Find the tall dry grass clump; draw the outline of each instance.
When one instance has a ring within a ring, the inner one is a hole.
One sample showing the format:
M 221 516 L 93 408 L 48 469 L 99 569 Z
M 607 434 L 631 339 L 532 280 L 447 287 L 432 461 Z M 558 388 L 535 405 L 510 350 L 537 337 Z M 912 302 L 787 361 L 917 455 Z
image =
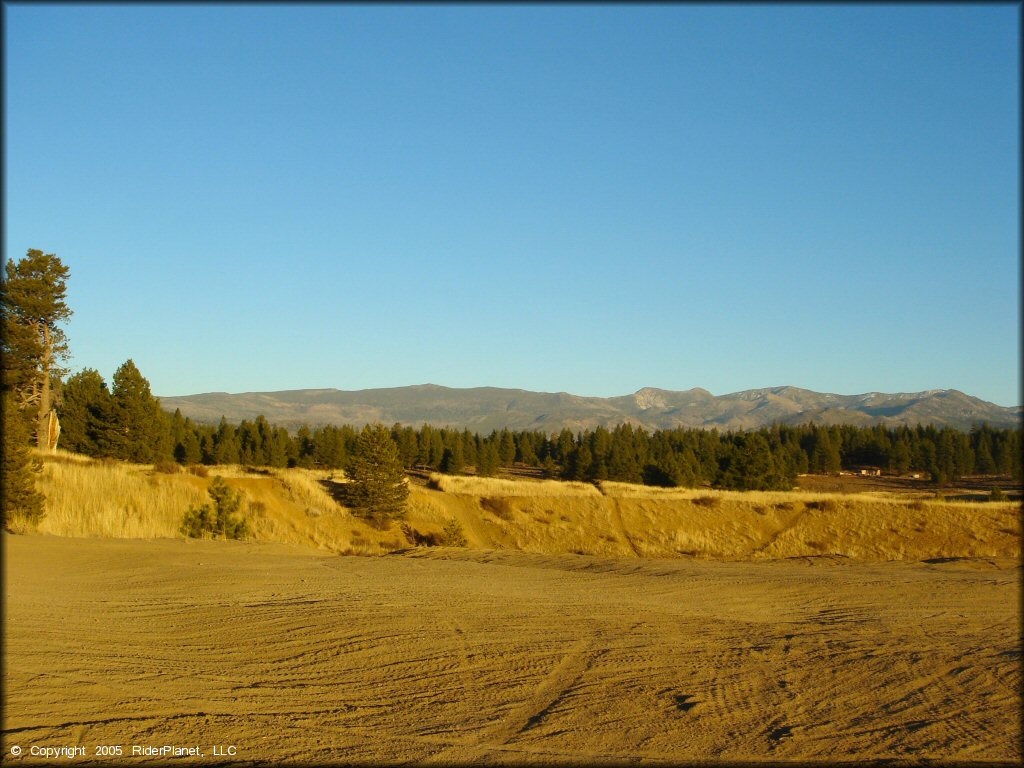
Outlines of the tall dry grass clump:
M 326 487 L 330 484 L 341 484 L 340 473 L 336 472 L 295 468 L 287 470 L 277 470 L 272 473 L 282 484 L 290 500 L 305 508 L 310 516 L 328 513 L 348 515 L 350 513 L 331 494 Z
M 798 490 L 784 491 L 750 491 L 711 489 L 706 487 L 691 488 L 679 487 L 666 488 L 612 481 L 601 481 L 599 485 L 602 492 L 609 497 L 624 499 L 630 498 L 666 501 L 687 501 L 692 503 L 698 499 L 718 499 L 719 503 L 730 502 L 770 507 L 780 503 L 817 502 L 828 500 L 836 502 L 855 497 L 847 494 Z M 857 493 L 855 498 L 861 499 L 888 497 L 884 494 L 868 493 Z M 711 505 L 710 501 L 696 501 L 698 505 Z
M 102 461 L 85 455 L 73 453 L 63 449 L 58 448 L 50 452 L 43 452 L 33 448 L 33 452 L 41 461 L 53 463 L 70 463 L 82 465 L 90 465 Z
M 442 474 L 434 473 L 429 476 L 432 486 L 446 493 L 490 497 L 553 497 L 576 496 L 600 496 L 602 492 L 592 484 L 572 481 L 520 479 L 509 479 Z
M 206 496 L 204 489 L 185 483 L 175 482 L 172 476 L 152 474 L 147 467 L 119 463 L 69 459 L 65 456 L 54 460 L 45 460 L 39 485 L 46 498 L 46 515 L 38 527 L 39 532 L 71 537 L 151 538 L 178 536 L 183 514 L 191 506 L 201 504 Z

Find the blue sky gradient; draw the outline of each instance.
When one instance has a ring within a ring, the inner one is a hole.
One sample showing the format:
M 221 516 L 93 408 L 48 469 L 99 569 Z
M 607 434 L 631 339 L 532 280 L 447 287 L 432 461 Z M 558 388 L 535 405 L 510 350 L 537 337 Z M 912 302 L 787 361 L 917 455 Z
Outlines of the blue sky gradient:
M 69 265 L 71 368 L 95 367 L 109 380 L 119 363 L 132 357 L 160 395 L 331 387 L 354 389 L 431 382 L 451 386 L 497 386 L 610 397 L 648 386 L 726 392 L 784 384 L 844 394 L 953 388 L 1005 405 L 1020 404 L 1019 357 L 1019 5 L 547 6 L 7 5 L 5 13 L 5 258 L 20 258 L 29 247 L 56 253 Z

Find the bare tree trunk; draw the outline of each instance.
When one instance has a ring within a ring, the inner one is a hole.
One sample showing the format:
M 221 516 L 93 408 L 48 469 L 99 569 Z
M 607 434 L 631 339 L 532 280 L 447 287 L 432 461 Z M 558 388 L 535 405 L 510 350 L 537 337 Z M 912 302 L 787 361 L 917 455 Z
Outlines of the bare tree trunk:
M 44 323 L 42 327 L 43 343 L 40 378 L 41 390 L 38 407 L 37 432 L 37 447 L 42 450 L 49 450 L 50 414 L 52 408 L 50 382 L 50 368 L 52 353 L 52 343 L 49 329 Z
M 56 410 L 51 410 L 49 414 L 47 437 L 47 450 L 50 452 L 55 452 L 57 447 L 61 429 Z

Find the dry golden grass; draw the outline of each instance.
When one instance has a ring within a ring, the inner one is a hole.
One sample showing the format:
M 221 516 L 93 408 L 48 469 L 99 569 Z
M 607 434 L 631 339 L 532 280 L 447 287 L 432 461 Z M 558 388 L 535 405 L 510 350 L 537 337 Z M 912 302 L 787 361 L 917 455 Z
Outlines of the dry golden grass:
M 551 480 L 518 479 L 516 480 L 470 476 L 448 475 L 433 473 L 430 477 L 431 482 L 439 489 L 447 493 L 483 496 L 515 496 L 522 497 L 545 496 L 600 496 L 600 491 L 593 485 L 588 483 Z
M 137 538 L 181 538 L 180 527 L 186 509 L 210 501 L 205 491 L 214 477 L 224 477 L 229 486 L 243 494 L 242 514 L 246 517 L 253 540 L 310 546 L 329 551 L 350 554 L 378 555 L 407 545 L 402 535 L 394 530 L 381 531 L 354 517 L 331 497 L 320 481 L 337 478 L 339 474 L 300 469 L 256 471 L 239 466 L 213 466 L 205 479 L 186 472 L 167 474 L 155 471 L 151 466 L 90 459 L 65 452 L 39 455 L 44 465 L 38 485 L 46 497 L 46 514 L 36 530 L 41 533 L 72 537 Z
M 736 560 L 751 560 L 828 555 L 870 560 L 921 560 L 940 557 L 1018 557 L 1020 552 L 1021 528 L 1018 503 L 944 501 L 881 493 L 746 492 L 654 488 L 606 482 L 599 488 L 589 484 L 434 475 L 434 484 L 442 490 L 412 486 L 405 523 L 420 535 L 439 535 L 452 519 L 463 528 L 470 548 L 519 550 L 533 553 L 658 558 L 691 557 Z M 188 507 L 207 502 L 206 488 L 217 474 L 244 495 L 243 509 L 254 541 L 304 545 L 336 553 L 376 555 L 410 546 L 398 522 L 380 529 L 351 514 L 329 494 L 327 481 L 339 481 L 339 474 L 312 470 L 253 470 L 242 467 L 214 467 L 206 479 L 188 473 L 162 474 L 147 466 L 93 461 L 69 454 L 46 456 L 40 486 L 47 497 L 47 514 L 37 530 L 61 536 L 131 538 L 179 537 L 181 519 Z
M 314 517 L 324 514 L 347 514 L 347 510 L 333 498 L 325 487 L 324 482 L 338 482 L 337 476 L 331 472 L 301 469 L 272 470 L 272 475 L 278 479 L 291 501 L 306 508 L 307 514 Z
M 600 481 L 600 488 L 605 495 L 615 498 L 637 498 L 667 500 L 683 500 L 690 501 L 704 497 L 711 497 L 726 501 L 734 501 L 752 504 L 770 505 L 783 502 L 800 502 L 826 500 L 838 502 L 848 501 L 852 498 L 894 498 L 893 494 L 870 492 L 861 493 L 853 497 L 849 494 L 797 490 L 789 491 L 744 491 L 722 490 L 703 488 L 666 488 L 611 481 Z
M 79 464 L 90 464 L 101 463 L 101 460 L 95 459 L 84 455 L 73 453 L 63 449 L 56 449 L 51 452 L 41 452 L 35 449 L 32 449 L 33 454 L 38 458 L 50 462 L 60 463 L 59 462 Z
M 193 484 L 180 482 L 175 477 L 150 473 L 147 467 L 115 463 L 69 461 L 65 455 L 54 461 L 45 461 L 39 485 L 46 497 L 46 514 L 39 526 L 39 532 L 75 537 L 150 538 L 176 536 L 185 510 L 205 500 L 205 492 Z

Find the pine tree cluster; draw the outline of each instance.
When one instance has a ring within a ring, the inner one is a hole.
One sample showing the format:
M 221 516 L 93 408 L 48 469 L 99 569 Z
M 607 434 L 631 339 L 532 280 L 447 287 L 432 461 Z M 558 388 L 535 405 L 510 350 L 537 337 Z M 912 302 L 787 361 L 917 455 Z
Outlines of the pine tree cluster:
M 484 436 L 468 431 L 424 425 L 418 429 L 397 424 L 387 430 L 399 467 L 456 474 L 467 470 L 486 477 L 512 466 L 539 468 L 544 476 L 581 481 L 611 480 L 661 486 L 701 486 L 747 490 L 789 489 L 801 473 L 826 473 L 869 466 L 896 473 L 920 472 L 941 485 L 974 474 L 1021 476 L 1021 431 L 978 425 L 969 432 L 938 426 L 862 427 L 847 425 L 777 425 L 747 432 L 679 428 L 650 432 L 630 425 L 573 432 L 567 429 L 550 435 L 537 431 L 495 430 Z M 70 378 L 64 387 L 64 402 L 60 410 L 66 449 L 91 455 L 150 462 L 169 457 L 181 464 L 239 464 L 256 466 L 353 469 L 363 432 L 351 426 L 302 426 L 293 434 L 260 416 L 233 426 L 223 417 L 217 426 L 195 422 L 179 413 L 165 413 L 130 360 L 115 373 L 113 392 L 108 392 L 100 374 L 88 369 Z

